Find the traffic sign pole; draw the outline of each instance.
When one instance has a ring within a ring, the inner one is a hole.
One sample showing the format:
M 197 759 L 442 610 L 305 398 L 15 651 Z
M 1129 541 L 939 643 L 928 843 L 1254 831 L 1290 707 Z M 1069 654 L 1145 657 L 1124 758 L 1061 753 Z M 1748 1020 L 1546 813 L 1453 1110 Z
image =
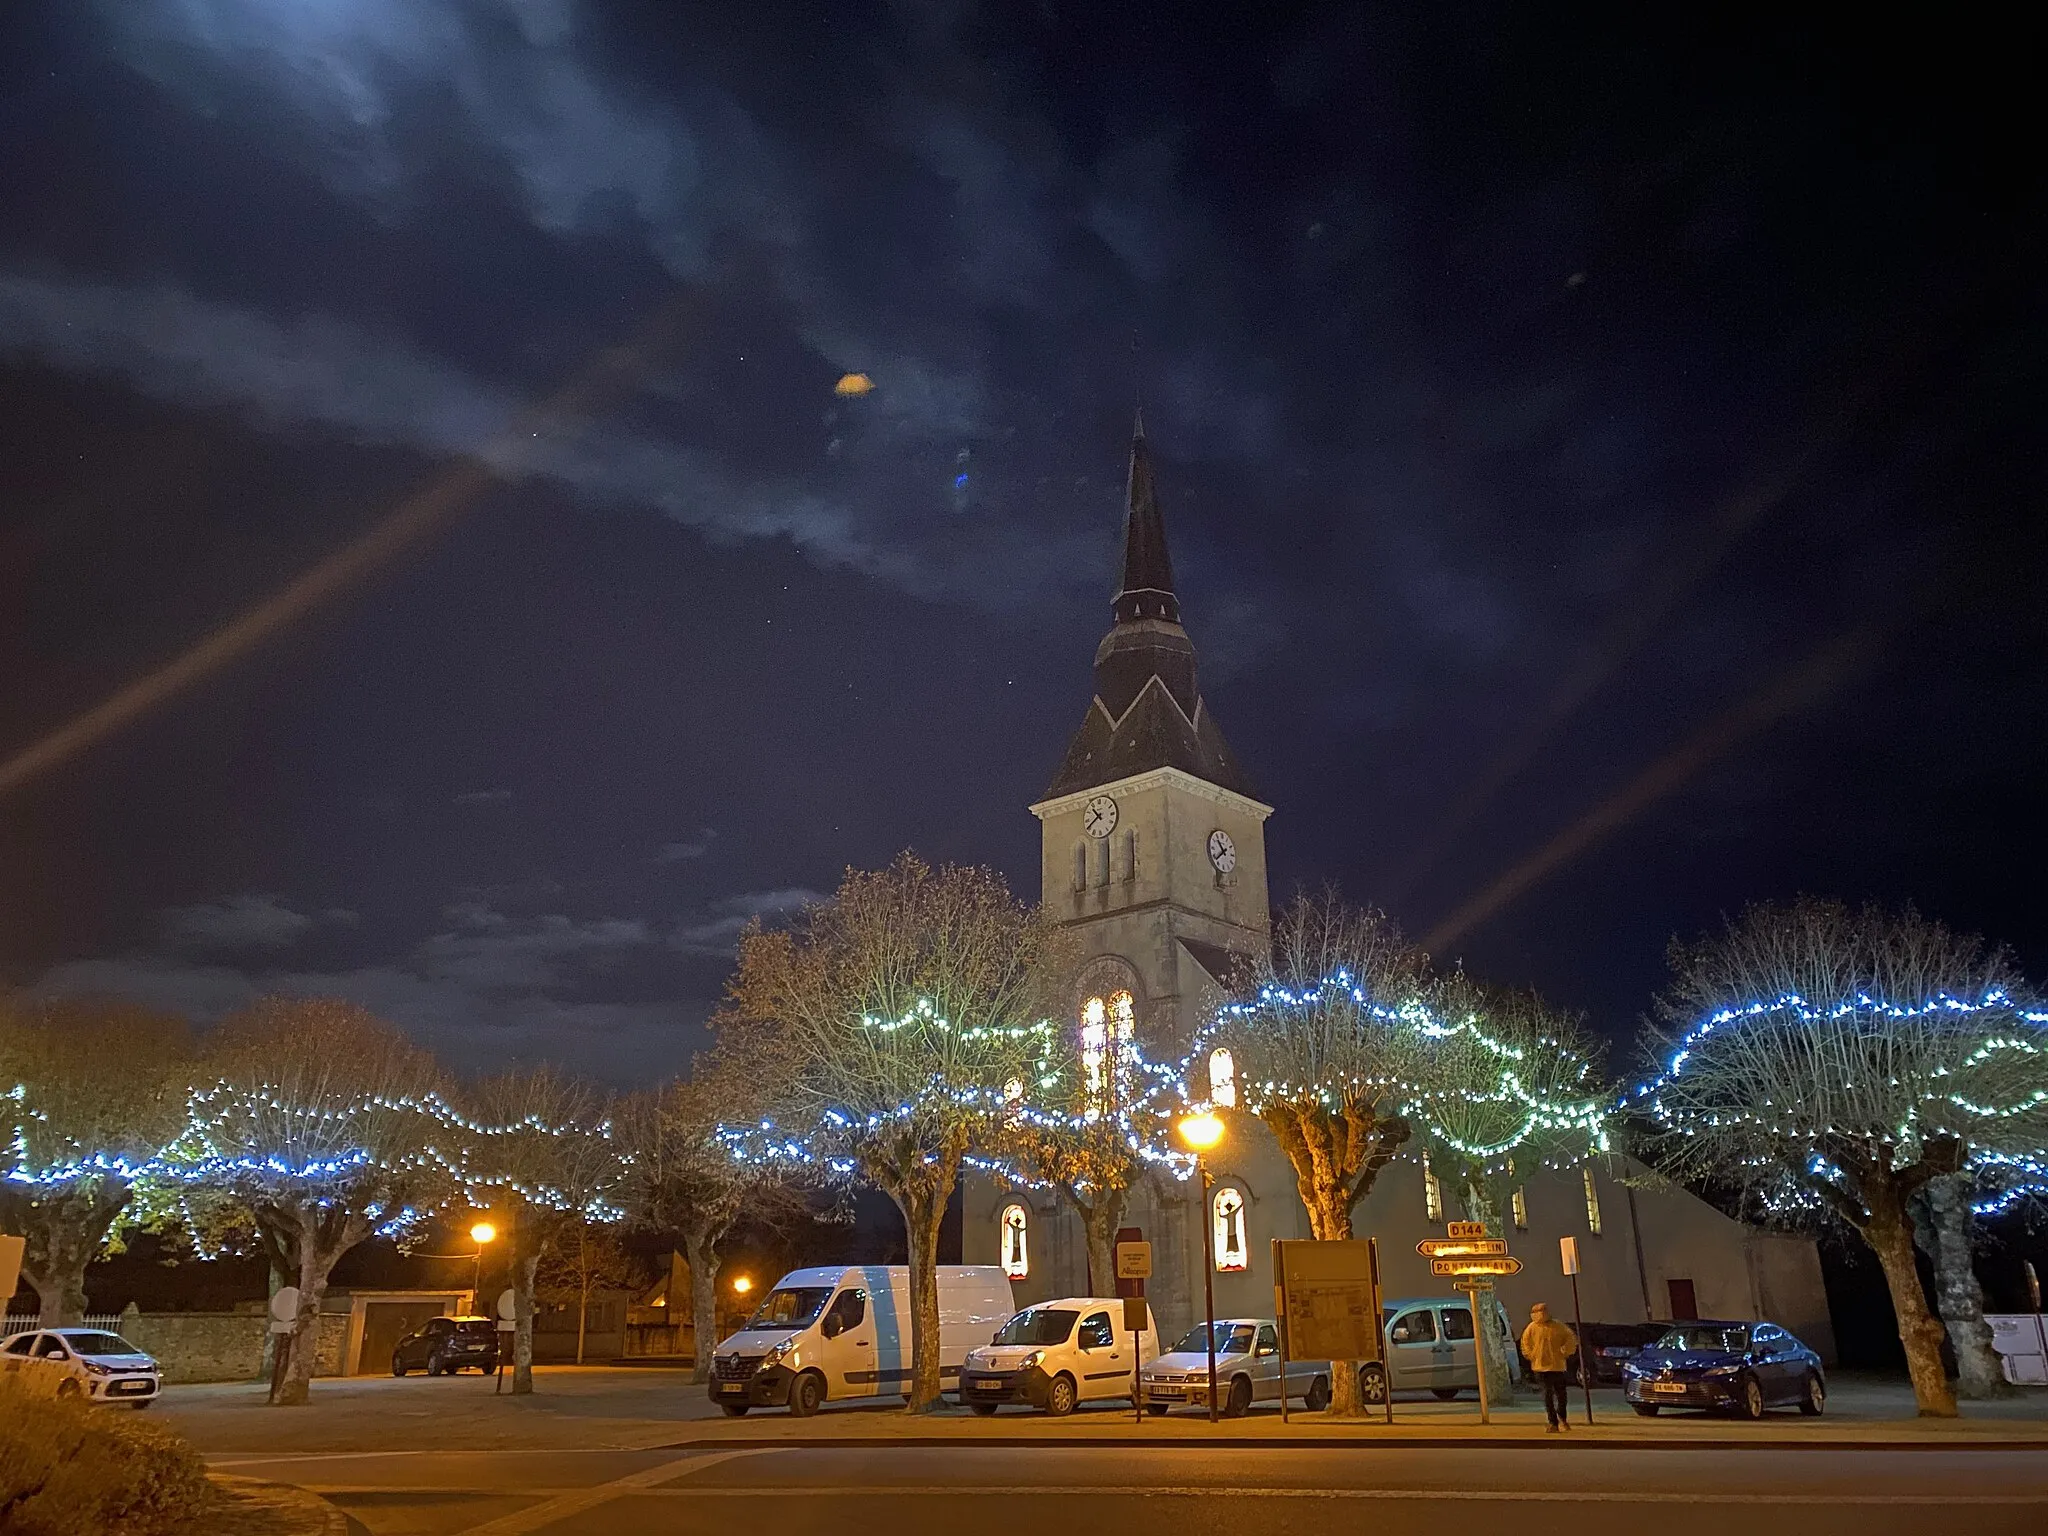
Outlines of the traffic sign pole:
M 1473 1325 L 1473 1337 L 1481 1423 L 1490 1424 L 1490 1408 L 1487 1363 L 1484 1339 L 1487 1320 L 1482 1320 L 1481 1309 L 1482 1296 L 1490 1303 L 1492 1296 L 1491 1287 L 1476 1282 L 1466 1289 Z

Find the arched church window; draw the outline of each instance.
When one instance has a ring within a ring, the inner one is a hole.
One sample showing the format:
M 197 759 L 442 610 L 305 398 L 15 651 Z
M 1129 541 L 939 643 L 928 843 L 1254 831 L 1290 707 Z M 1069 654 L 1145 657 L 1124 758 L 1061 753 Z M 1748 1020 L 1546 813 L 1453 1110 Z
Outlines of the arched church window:
M 1080 1043 L 1087 1118 L 1093 1119 L 1127 1099 L 1131 1075 L 1135 1066 L 1135 1001 L 1130 991 L 1120 990 L 1105 997 L 1089 997 L 1082 1006 Z
M 998 1226 L 1001 1242 L 1001 1262 L 1008 1279 L 1019 1280 L 1027 1278 L 1029 1273 L 1028 1235 L 1029 1219 L 1025 1206 L 1013 1202 L 1003 1209 Z
M 1583 1179 L 1587 1226 L 1590 1235 L 1599 1236 L 1602 1231 L 1602 1221 L 1599 1194 L 1593 1169 L 1589 1164 L 1583 1168 Z
M 1074 849 L 1074 861 L 1073 880 L 1075 892 L 1083 892 L 1087 887 L 1087 842 L 1083 840 L 1076 843 Z
M 1226 1048 L 1218 1048 L 1210 1053 L 1209 1064 L 1210 1102 L 1216 1107 L 1234 1107 L 1238 1104 L 1233 1054 Z
M 1245 1202 L 1242 1190 L 1227 1184 L 1217 1188 L 1212 1199 L 1212 1241 L 1214 1266 L 1219 1273 L 1244 1271 L 1248 1265 L 1248 1243 L 1246 1231 Z
M 1428 1155 L 1425 1151 L 1422 1161 L 1424 1184 L 1426 1219 L 1434 1224 L 1445 1221 L 1441 1185 L 1430 1164 Z

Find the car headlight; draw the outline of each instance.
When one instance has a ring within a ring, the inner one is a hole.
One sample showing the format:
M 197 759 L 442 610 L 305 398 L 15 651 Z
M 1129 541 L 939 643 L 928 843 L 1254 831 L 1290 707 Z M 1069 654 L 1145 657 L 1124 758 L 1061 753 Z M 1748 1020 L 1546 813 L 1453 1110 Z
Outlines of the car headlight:
M 85 1360 L 81 1362 L 87 1372 L 97 1376 L 105 1376 L 113 1374 L 113 1368 L 90 1360 Z
M 1632 1362 L 1622 1364 L 1621 1370 L 1624 1377 L 1638 1378 L 1646 1374 L 1642 1367 Z
M 1020 1360 L 1018 1368 L 1022 1370 L 1032 1369 L 1041 1364 L 1045 1357 L 1043 1351 L 1034 1350 Z
M 1733 1364 L 1725 1364 L 1708 1368 L 1702 1374 L 1707 1377 L 1727 1377 L 1735 1375 L 1740 1371 L 1741 1367 Z
M 763 1357 L 761 1363 L 763 1367 L 778 1365 L 796 1353 L 796 1340 L 792 1337 L 772 1346 Z

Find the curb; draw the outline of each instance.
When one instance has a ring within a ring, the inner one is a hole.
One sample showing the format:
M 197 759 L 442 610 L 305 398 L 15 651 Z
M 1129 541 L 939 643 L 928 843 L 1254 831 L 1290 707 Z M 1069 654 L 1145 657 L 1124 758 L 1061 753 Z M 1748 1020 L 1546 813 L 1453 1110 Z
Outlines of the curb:
M 209 1473 L 209 1480 L 217 1487 L 232 1494 L 280 1519 L 298 1536 L 350 1536 L 352 1523 L 341 1509 L 323 1498 L 295 1485 L 222 1473 Z
M 1145 1437 L 1128 1435 L 1076 1437 L 979 1436 L 827 1437 L 810 1438 L 725 1436 L 676 1441 L 644 1449 L 670 1451 L 707 1451 L 736 1448 L 839 1449 L 859 1450 L 964 1448 L 1001 1450 L 1098 1448 L 1215 1450 L 1381 1448 L 1455 1449 L 1482 1446 L 1493 1449 L 1540 1449 L 1545 1453 L 1571 1446 L 1589 1450 L 1694 1451 L 1783 1451 L 1940 1452 L 1975 1451 L 2048 1453 L 2048 1440 L 1930 1439 L 1690 1439 L 1685 1441 L 1593 1436 L 1552 1439 L 1529 1436 L 1393 1436 L 1381 1438 L 1347 1434 L 1322 1437 L 1286 1436 Z

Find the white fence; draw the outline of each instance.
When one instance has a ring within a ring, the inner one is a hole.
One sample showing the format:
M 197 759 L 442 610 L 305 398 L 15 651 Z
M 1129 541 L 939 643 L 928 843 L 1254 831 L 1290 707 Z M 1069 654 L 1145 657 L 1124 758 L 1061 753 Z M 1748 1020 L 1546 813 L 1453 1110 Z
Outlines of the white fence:
M 2048 1346 L 2048 1325 L 2036 1314 L 1987 1314 L 1986 1320 L 1993 1332 L 1993 1347 L 2000 1356 L 2006 1378 L 2010 1383 L 2026 1385 L 2048 1384 Z
M 0 1339 L 12 1337 L 21 1333 L 35 1331 L 40 1325 L 38 1317 L 33 1314 L 9 1314 L 0 1319 Z M 118 1333 L 122 1319 L 117 1315 L 86 1316 L 81 1326 Z

